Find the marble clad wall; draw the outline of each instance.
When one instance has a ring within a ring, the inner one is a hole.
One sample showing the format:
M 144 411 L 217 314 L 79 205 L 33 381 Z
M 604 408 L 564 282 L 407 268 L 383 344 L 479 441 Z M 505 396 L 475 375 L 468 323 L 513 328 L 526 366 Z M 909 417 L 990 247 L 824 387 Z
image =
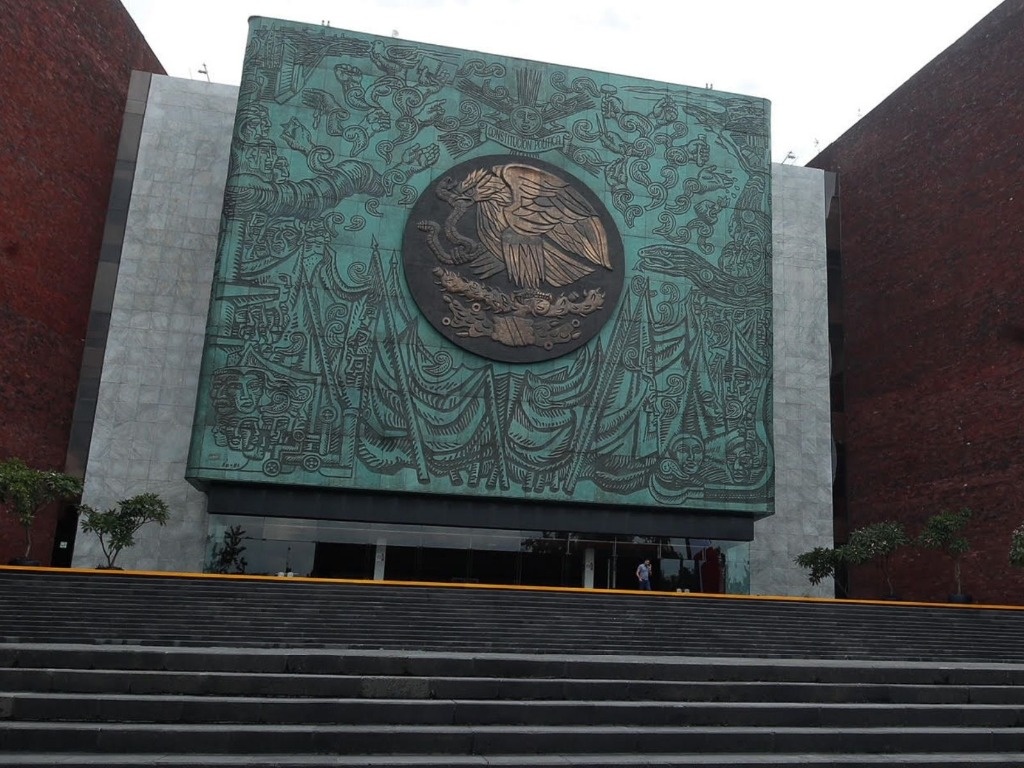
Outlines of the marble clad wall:
M 776 515 L 755 522 L 755 537 L 750 550 L 751 594 L 833 596 L 831 579 L 812 588 L 804 570 L 792 563 L 795 556 L 817 546 L 833 546 L 832 501 L 832 452 L 830 412 L 824 173 L 815 169 L 776 164 L 772 165 L 773 187 L 774 420 Z
M 121 499 L 145 492 L 157 492 L 170 506 L 171 517 L 164 529 L 151 525 L 141 528 L 136 546 L 123 552 L 117 564 L 127 568 L 202 571 L 206 546 L 205 496 L 184 480 L 207 316 L 237 88 L 154 75 L 149 91 L 107 339 L 82 502 L 103 510 Z M 78 531 L 73 564 L 88 568 L 104 562 L 96 537 Z

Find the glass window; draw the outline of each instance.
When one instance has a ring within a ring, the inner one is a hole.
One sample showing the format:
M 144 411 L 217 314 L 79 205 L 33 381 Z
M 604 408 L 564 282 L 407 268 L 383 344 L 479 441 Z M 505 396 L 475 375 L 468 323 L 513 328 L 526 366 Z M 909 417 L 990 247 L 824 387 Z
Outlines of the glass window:
M 241 526 L 248 574 L 279 574 L 290 568 L 295 574 L 331 578 L 373 579 L 378 542 L 384 546 L 384 578 L 391 580 L 448 582 L 452 581 L 547 586 L 583 586 L 587 550 L 593 550 L 593 587 L 631 590 L 637 588 L 636 567 L 646 559 L 652 560 L 652 586 L 657 590 L 749 594 L 749 544 L 745 542 L 641 536 L 613 536 L 561 531 L 531 531 L 386 524 L 248 516 L 209 516 L 210 557 L 229 526 Z

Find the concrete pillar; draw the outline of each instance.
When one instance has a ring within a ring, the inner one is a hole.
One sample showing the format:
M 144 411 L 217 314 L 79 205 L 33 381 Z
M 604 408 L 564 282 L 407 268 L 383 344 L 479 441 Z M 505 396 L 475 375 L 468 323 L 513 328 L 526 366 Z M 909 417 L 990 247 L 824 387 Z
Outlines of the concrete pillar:
M 386 538 L 378 538 L 376 544 L 373 579 L 377 581 L 384 581 L 384 576 L 386 560 Z
M 583 586 L 587 589 L 594 589 L 594 583 L 595 557 L 595 552 L 594 548 L 589 547 L 585 549 L 585 554 L 583 578 Z

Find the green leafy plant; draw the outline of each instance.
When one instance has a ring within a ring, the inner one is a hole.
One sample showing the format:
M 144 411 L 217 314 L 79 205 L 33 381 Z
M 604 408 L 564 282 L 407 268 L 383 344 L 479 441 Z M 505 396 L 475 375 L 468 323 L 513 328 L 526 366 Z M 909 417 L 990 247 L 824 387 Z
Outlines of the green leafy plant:
M 1021 524 L 1012 532 L 1011 537 L 1009 555 L 1009 561 L 1012 566 L 1024 568 L 1024 524 Z
M 214 545 L 209 570 L 214 573 L 228 574 L 226 573 L 245 574 L 247 566 L 247 560 L 241 555 L 247 548 L 242 544 L 245 534 L 244 529 L 238 525 L 230 527 L 223 532 L 222 543 Z
M 106 568 L 113 568 L 115 560 L 121 551 L 134 545 L 136 532 L 144 525 L 154 521 L 163 527 L 169 515 L 167 504 L 155 493 L 145 493 L 119 501 L 117 507 L 101 511 L 84 504 L 79 509 L 83 516 L 82 527 L 83 532 L 95 533 L 99 539 L 101 548 L 107 560 Z
M 892 561 L 896 552 L 911 542 L 901 522 L 889 520 L 870 525 L 851 531 L 848 542 L 842 546 L 842 557 L 848 564 L 857 565 L 875 563 L 882 574 L 890 597 L 895 594 L 892 578 Z
M 82 491 L 81 481 L 76 478 L 59 472 L 31 469 L 19 458 L 11 458 L 0 463 L 0 504 L 10 512 L 24 529 L 25 539 L 24 559 L 29 560 L 32 546 L 32 526 L 39 511 L 50 503 L 79 496 Z
M 917 538 L 917 542 L 920 546 L 943 551 L 952 558 L 954 570 L 954 581 L 957 595 L 963 594 L 962 588 L 961 567 L 962 558 L 970 549 L 970 543 L 962 533 L 970 520 L 972 513 L 968 507 L 957 511 L 944 511 L 930 517 L 925 523 L 924 528 Z
M 813 585 L 817 585 L 827 578 L 835 577 L 837 568 L 841 565 L 843 559 L 841 550 L 824 547 L 817 547 L 799 555 L 793 561 L 800 566 L 808 570 L 808 580 Z

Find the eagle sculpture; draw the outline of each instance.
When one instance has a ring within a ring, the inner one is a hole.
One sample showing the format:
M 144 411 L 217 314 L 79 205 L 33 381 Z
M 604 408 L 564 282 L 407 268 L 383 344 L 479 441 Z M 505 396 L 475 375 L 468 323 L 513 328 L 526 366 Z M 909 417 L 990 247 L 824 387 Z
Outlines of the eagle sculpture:
M 568 183 L 548 171 L 527 164 L 511 163 L 473 170 L 460 181 L 449 178 L 439 182 L 436 194 L 453 207 L 443 229 L 453 247 L 449 253 L 440 242 L 436 234 L 440 228 L 435 222 L 419 222 L 419 229 L 429 233 L 428 245 L 441 262 L 449 265 L 467 264 L 479 278 L 485 279 L 505 270 L 511 283 L 523 288 L 538 289 L 545 285 L 560 287 L 568 285 L 593 272 L 597 265 L 611 270 L 607 235 L 594 207 Z M 476 241 L 463 235 L 457 228 L 458 221 L 474 206 L 476 210 Z

